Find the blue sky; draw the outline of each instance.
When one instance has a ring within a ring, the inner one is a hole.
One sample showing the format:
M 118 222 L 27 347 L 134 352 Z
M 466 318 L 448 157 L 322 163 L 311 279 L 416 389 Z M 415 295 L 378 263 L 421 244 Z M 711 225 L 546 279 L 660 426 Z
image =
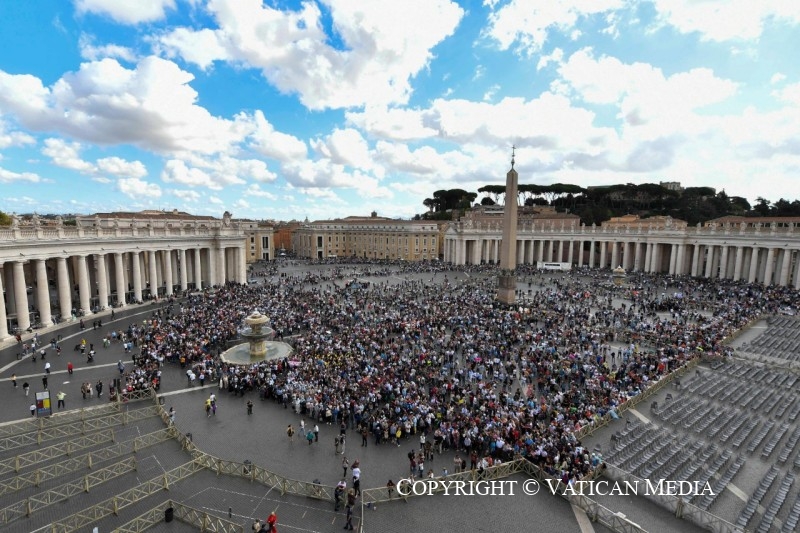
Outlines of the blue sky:
M 8 212 L 71 213 L 162 208 L 219 216 L 227 209 L 237 217 L 284 220 L 323 219 L 377 212 L 384 216 L 408 218 L 425 210 L 422 201 L 436 190 L 459 187 L 473 192 L 485 184 L 504 184 L 512 144 L 517 146 L 516 165 L 522 183 L 591 185 L 679 181 L 685 186 L 710 186 L 750 199 L 800 198 L 800 68 L 795 55 L 800 46 L 800 3 L 792 0 L 469 0 L 458 2 L 443 0 L 263 0 L 42 0 L 31 2 L 0 2 L 0 210 Z

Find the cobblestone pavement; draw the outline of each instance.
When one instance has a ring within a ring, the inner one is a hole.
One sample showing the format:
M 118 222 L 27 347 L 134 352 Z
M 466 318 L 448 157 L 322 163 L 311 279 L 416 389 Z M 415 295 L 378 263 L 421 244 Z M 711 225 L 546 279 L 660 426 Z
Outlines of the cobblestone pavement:
M 250 461 L 289 478 L 332 485 L 342 478 L 342 455 L 335 455 L 333 440 L 339 428 L 321 424 L 319 441 L 309 445 L 297 434 L 293 443 L 285 435 L 287 424 L 299 425 L 300 416 L 276 403 L 255 401 L 254 414 L 246 415 L 246 399 L 218 391 L 215 385 L 189 388 L 178 364 L 165 366 L 161 390 L 167 410 L 171 405 L 177 410 L 176 425 L 180 431 L 191 434 L 194 443 L 205 452 L 231 461 Z M 421 497 L 405 502 L 398 501 L 363 510 L 357 505 L 357 521 L 364 521 L 364 531 L 377 532 L 447 530 L 504 531 L 581 531 L 574 513 L 567 501 L 542 492 L 532 498 L 518 493 L 512 497 Z M 293 496 L 280 496 L 266 487 L 240 479 L 203 471 L 96 524 L 100 531 L 108 531 L 170 498 L 205 511 L 240 522 L 248 531 L 254 517 L 264 517 L 276 509 L 283 531 L 323 532 L 341 530 L 344 523 L 343 513 L 335 513 L 329 503 Z M 81 330 L 75 323 L 39 333 L 52 366 L 48 381 L 52 396 L 59 391 L 67 393 L 66 410 L 104 404 L 106 398 L 81 399 L 80 386 L 83 381 L 108 383 L 118 375 L 117 361 L 131 362 L 118 343 L 103 349 L 102 339 L 112 328 L 124 330 L 131 321 L 146 320 L 157 306 L 146 304 L 117 311 L 113 323 L 105 313 L 102 328 Z M 31 518 L 18 521 L 2 531 L 32 531 L 133 486 L 190 459 L 172 440 L 137 456 L 138 471 L 108 482 L 87 494 L 50 507 Z M 42 390 L 43 361 L 17 360 L 18 347 L 14 342 L 0 349 L 0 394 L 5 408 L 0 412 L 0 424 L 29 417 L 29 407 L 37 390 Z M 365 448 L 354 431 L 348 431 L 345 457 L 362 462 L 362 488 L 384 486 L 390 478 L 396 482 L 408 474 L 407 452 L 420 446 L 413 437 L 397 445 L 375 445 L 371 439 Z M 624 512 L 649 531 L 692 531 L 689 525 L 649 505 L 606 500 L 603 504 Z M 156 418 L 116 429 L 119 441 L 163 427 Z M 97 357 L 92 365 L 72 349 L 83 338 L 96 345 Z M 425 466 L 440 475 L 444 467 L 452 471 L 454 453 L 444 453 Z M 218 415 L 206 418 L 203 403 L 211 391 L 218 395 Z M 152 531 L 189 531 L 188 525 L 176 521 L 161 524 Z M 60 335 L 63 354 L 58 358 L 46 342 Z M 26 397 L 21 389 L 24 382 L 31 384 L 30 396 Z M 3 506 L 18 500 L 7 496 L 0 499 Z M 387 277 L 369 281 L 397 282 L 399 278 Z M 67 375 L 66 364 L 72 360 L 75 373 Z M 594 531 L 604 532 L 608 530 L 599 524 L 590 524 Z M 17 375 L 18 388 L 14 389 L 10 380 L 12 373 Z M 417 279 L 428 279 L 430 274 L 408 276 Z M 465 275 L 449 273 L 450 281 Z M 84 321 L 90 327 L 93 316 Z M 307 429 L 314 421 L 306 420 Z

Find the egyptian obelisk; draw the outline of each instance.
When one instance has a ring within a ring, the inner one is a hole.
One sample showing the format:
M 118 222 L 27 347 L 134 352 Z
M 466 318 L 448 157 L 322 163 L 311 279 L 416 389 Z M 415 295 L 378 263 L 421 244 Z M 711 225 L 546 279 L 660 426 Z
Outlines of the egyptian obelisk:
M 515 273 L 517 262 L 516 256 L 517 232 L 517 205 L 518 175 L 514 167 L 515 148 L 512 146 L 511 168 L 507 174 L 504 211 L 503 232 L 501 247 L 500 264 L 501 271 L 498 280 L 498 286 L 497 301 L 510 305 L 515 303 L 516 279 Z

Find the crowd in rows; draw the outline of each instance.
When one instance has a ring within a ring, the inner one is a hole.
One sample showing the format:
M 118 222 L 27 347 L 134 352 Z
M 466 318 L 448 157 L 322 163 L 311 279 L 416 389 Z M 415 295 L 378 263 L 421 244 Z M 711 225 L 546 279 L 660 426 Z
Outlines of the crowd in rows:
M 508 308 L 495 302 L 496 274 L 492 266 L 457 268 L 438 263 L 401 263 L 369 266 L 339 265 L 312 268 L 302 274 L 280 276 L 255 285 L 227 285 L 163 307 L 148 320 L 121 333 L 141 350 L 133 376 L 145 385 L 164 360 L 173 362 L 235 394 L 258 394 L 315 420 L 344 426 L 379 444 L 395 445 L 404 437 L 426 435 L 433 449 L 459 450 L 472 463 L 484 464 L 483 458 L 506 460 L 523 456 L 563 480 L 584 476 L 592 467 L 590 455 L 575 436 L 577 430 L 599 419 L 701 353 L 722 356 L 728 348 L 721 341 L 752 320 L 797 297 L 796 290 L 737 282 L 648 275 L 632 276 L 623 288 L 612 285 L 608 272 L 541 273 L 523 266 L 518 271 L 521 303 Z M 277 337 L 291 343 L 295 351 L 290 358 L 247 365 L 226 364 L 218 355 L 235 339 L 246 315 L 256 309 L 269 316 Z M 380 276 L 369 284 L 352 281 Z

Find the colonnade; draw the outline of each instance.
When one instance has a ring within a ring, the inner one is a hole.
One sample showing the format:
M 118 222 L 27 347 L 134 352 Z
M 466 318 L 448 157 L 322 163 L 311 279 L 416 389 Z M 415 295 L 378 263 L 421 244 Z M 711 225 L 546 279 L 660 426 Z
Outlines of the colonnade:
M 0 298 L 0 339 L 7 338 L 15 325 L 21 330 L 25 330 L 37 321 L 44 325 L 54 322 L 57 315 L 64 318 L 77 314 L 89 315 L 112 306 L 119 307 L 151 299 L 169 296 L 179 291 L 204 288 L 229 282 L 246 283 L 246 261 L 244 244 L 225 246 L 221 243 L 209 246 L 184 247 L 180 245 L 149 249 L 152 243 L 140 243 L 141 247 L 114 250 L 102 248 L 93 253 L 79 252 L 46 253 L 49 247 L 25 248 L 15 257 L 0 255 Z
M 786 234 L 753 242 L 752 235 L 745 244 L 741 239 L 721 239 L 717 236 L 680 239 L 673 236 L 661 238 L 653 235 L 630 239 L 574 232 L 566 235 L 526 236 L 517 239 L 517 264 L 566 263 L 579 267 L 602 268 L 615 268 L 620 265 L 626 270 L 710 278 L 741 280 L 800 288 L 800 235 Z M 459 265 L 490 263 L 498 263 L 501 235 L 484 235 L 466 232 L 462 234 L 445 234 L 444 260 Z

